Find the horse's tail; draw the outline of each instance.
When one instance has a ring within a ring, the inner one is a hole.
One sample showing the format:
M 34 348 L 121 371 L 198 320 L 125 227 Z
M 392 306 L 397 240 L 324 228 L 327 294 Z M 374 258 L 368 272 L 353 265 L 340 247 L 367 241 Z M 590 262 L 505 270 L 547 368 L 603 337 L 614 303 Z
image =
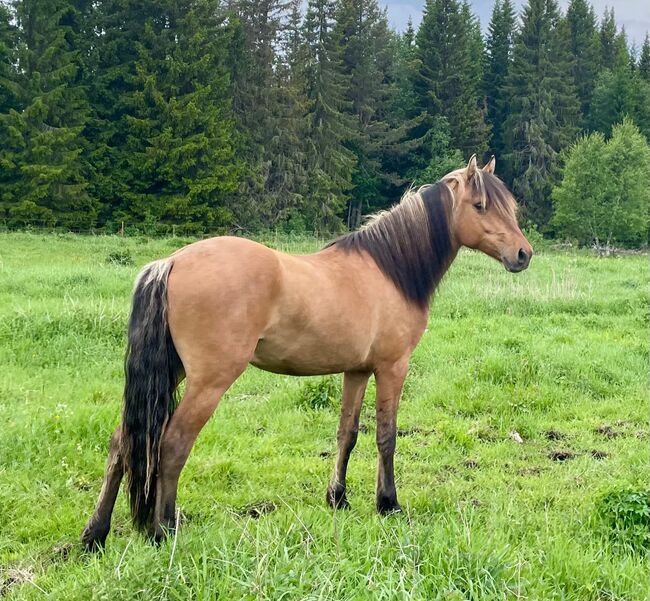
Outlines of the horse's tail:
M 154 509 L 161 436 L 175 408 L 175 390 L 183 367 L 170 335 L 167 318 L 167 280 L 173 264 L 169 258 L 151 263 L 144 267 L 135 283 L 131 313 L 128 326 L 128 338 L 125 362 L 125 383 L 122 425 L 122 450 L 132 517 L 137 528 L 143 529 L 151 523 Z

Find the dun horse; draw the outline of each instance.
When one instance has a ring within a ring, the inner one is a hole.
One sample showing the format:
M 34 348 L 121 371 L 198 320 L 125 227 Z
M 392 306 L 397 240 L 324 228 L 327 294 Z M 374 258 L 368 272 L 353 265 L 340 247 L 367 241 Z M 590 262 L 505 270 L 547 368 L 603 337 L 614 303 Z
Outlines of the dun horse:
M 356 443 L 362 399 L 370 375 L 376 378 L 376 441 L 379 455 L 375 507 L 382 514 L 399 510 L 393 470 L 398 404 L 411 355 L 427 325 L 429 302 L 435 289 L 462 246 L 477 249 L 500 261 L 508 271 L 519 272 L 528 266 L 533 250 L 517 225 L 515 200 L 494 173 L 494 157 L 481 171 L 472 156 L 466 168 L 452 172 L 436 184 L 407 192 L 399 204 L 375 217 L 360 230 L 341 237 L 313 255 L 284 255 L 247 239 L 220 237 L 197 242 L 145 267 L 136 281 L 129 324 L 123 420 L 112 436 L 106 474 L 96 509 L 81 537 L 90 550 L 103 545 L 108 534 L 113 507 L 123 475 L 127 475 L 127 487 L 134 524 L 158 541 L 174 526 L 178 478 L 198 434 L 216 408 L 223 394 L 250 364 L 267 371 L 295 375 L 344 373 L 342 408 L 337 436 L 338 454 L 325 499 L 333 508 L 347 508 L 346 485 L 347 462 Z M 183 378 L 187 380 L 186 392 L 177 407 L 173 393 Z

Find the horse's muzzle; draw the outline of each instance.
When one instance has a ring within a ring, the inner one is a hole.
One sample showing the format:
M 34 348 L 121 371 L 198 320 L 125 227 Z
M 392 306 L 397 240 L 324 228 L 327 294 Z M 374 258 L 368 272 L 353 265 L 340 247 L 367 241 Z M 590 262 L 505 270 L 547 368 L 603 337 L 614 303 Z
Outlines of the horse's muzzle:
M 503 255 L 501 259 L 504 266 L 509 272 L 516 273 L 525 270 L 529 265 L 532 255 L 532 250 L 530 251 L 520 247 L 515 260 L 512 260 Z

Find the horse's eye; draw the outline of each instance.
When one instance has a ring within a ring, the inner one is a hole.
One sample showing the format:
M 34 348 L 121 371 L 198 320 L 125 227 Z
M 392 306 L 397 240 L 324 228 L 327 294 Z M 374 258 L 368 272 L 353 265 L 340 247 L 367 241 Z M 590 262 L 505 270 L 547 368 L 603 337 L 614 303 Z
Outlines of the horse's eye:
M 473 205 L 476 210 L 480 212 L 484 212 L 484 208 L 483 204 L 479 202 L 480 203 L 476 203 Z

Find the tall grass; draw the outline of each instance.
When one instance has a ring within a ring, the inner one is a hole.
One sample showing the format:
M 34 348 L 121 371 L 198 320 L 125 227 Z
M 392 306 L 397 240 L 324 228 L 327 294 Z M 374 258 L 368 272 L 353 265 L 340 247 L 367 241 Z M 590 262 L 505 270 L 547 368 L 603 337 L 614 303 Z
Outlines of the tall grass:
M 82 554 L 76 541 L 99 493 L 109 437 L 119 418 L 125 326 L 133 277 L 145 262 L 168 253 L 189 240 L 0 233 L 0 553 L 0 596 L 16 599 L 386 599 L 495 600 L 499 599 L 646 600 L 648 553 L 642 531 L 647 504 L 648 392 L 648 265 L 646 256 L 599 258 L 577 253 L 537 255 L 528 271 L 515 277 L 481 254 L 463 252 L 436 295 L 427 332 L 414 355 L 400 410 L 396 469 L 403 514 L 380 519 L 374 511 L 375 466 L 373 384 L 369 386 L 349 475 L 351 512 L 332 512 L 324 505 L 325 490 L 333 459 L 338 404 L 330 402 L 336 383 L 271 375 L 252 368 L 234 385 L 202 433 L 181 478 L 179 503 L 184 521 L 177 538 L 155 549 L 132 531 L 124 498 L 120 495 L 106 553 L 90 557 Z M 284 250 L 307 252 L 322 246 L 320 240 L 279 238 L 267 241 Z

